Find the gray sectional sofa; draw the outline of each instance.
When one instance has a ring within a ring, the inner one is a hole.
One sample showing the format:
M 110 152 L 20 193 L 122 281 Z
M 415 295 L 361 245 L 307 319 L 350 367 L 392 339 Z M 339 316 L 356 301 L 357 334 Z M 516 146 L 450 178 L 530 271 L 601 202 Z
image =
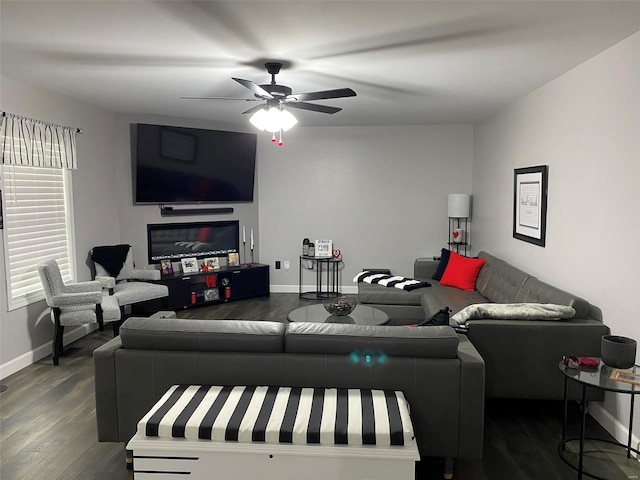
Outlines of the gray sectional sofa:
M 467 338 L 458 336 L 452 328 L 447 326 L 424 329 L 397 328 L 330 324 L 295 323 L 286 324 L 266 321 L 196 320 L 132 317 L 122 325 L 119 336 L 94 351 L 97 425 L 99 441 L 126 442 L 135 434 L 137 423 L 172 384 L 235 385 L 270 385 L 274 386 L 367 388 L 401 390 L 408 400 L 419 450 L 422 456 L 479 459 L 482 453 L 484 405 L 484 362 Z M 370 353 L 372 362 L 358 361 L 353 352 Z
M 359 302 L 379 308 L 389 314 L 391 324 L 397 325 L 420 322 L 430 317 L 444 307 L 450 308 L 453 315 L 472 303 L 546 303 L 572 306 L 577 312 L 572 319 L 560 321 L 501 319 L 481 319 L 468 321 L 466 335 L 485 361 L 486 382 L 485 389 L 486 397 L 536 399 L 563 399 L 563 379 L 557 367 L 563 355 L 600 356 L 601 337 L 609 333 L 609 328 L 593 317 L 591 305 L 585 300 L 545 283 L 533 276 L 486 252 L 480 252 L 478 257 L 486 260 L 476 280 L 475 291 L 466 291 L 443 285 L 432 279 L 439 262 L 431 259 L 417 259 L 414 263 L 414 278 L 430 282 L 431 286 L 407 292 L 396 288 L 389 288 L 373 284 L 359 283 Z M 577 390 L 571 385 L 570 398 L 579 398 Z

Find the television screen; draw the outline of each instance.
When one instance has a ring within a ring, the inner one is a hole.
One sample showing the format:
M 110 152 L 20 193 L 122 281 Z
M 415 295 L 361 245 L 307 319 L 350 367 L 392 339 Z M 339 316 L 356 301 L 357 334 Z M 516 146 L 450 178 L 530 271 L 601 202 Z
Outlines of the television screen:
M 134 177 L 134 203 L 139 204 L 192 204 L 222 202 L 253 202 L 255 161 L 257 134 L 143 124 L 137 124 L 137 132 Z
M 193 257 L 197 258 L 218 257 L 226 256 L 230 253 L 238 252 L 239 244 L 239 221 L 221 221 L 217 222 L 202 222 L 151 224 L 147 224 L 148 252 L 148 259 L 150 264 L 159 263 L 164 259 L 169 259 L 175 261 L 185 258 Z

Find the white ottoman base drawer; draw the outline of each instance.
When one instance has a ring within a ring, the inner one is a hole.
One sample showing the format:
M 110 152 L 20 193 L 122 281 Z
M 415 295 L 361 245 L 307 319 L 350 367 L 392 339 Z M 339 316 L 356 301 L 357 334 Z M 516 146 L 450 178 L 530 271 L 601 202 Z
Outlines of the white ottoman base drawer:
M 232 478 L 236 480 L 253 480 L 257 478 L 287 480 L 371 480 L 413 480 L 415 476 L 415 462 L 420 459 L 416 444 L 403 446 L 353 445 L 311 445 L 239 443 L 205 440 L 152 438 L 136 434 L 128 444 L 127 449 L 133 451 L 134 480 L 158 480 L 186 478 L 193 479 Z

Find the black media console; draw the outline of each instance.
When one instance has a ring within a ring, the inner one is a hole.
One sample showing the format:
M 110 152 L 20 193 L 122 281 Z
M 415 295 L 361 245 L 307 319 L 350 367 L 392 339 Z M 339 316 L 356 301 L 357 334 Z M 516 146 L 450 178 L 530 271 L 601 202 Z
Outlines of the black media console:
M 172 276 L 166 276 L 155 282 L 165 285 L 169 288 L 169 296 L 166 304 L 162 304 L 160 300 L 155 300 L 132 305 L 132 315 L 144 315 L 164 309 L 173 310 L 209 305 L 264 296 L 269 296 L 269 265 L 259 264 L 253 264 L 234 267 L 228 267 L 213 271 L 185 274 L 177 273 Z

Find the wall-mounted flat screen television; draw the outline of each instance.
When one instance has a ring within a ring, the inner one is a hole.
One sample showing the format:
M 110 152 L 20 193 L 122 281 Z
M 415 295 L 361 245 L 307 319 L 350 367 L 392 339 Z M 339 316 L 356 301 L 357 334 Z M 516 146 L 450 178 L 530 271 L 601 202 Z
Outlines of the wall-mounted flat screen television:
M 224 257 L 229 253 L 238 252 L 239 246 L 239 221 L 219 221 L 215 222 L 199 222 L 152 224 L 147 224 L 148 258 L 150 264 L 159 263 L 164 259 L 169 259 L 173 261 L 178 261 L 183 258 L 191 258 Z
M 253 202 L 257 134 L 145 124 L 136 124 L 136 142 L 133 174 L 134 200 L 135 204 L 196 204 L 222 202 Z

